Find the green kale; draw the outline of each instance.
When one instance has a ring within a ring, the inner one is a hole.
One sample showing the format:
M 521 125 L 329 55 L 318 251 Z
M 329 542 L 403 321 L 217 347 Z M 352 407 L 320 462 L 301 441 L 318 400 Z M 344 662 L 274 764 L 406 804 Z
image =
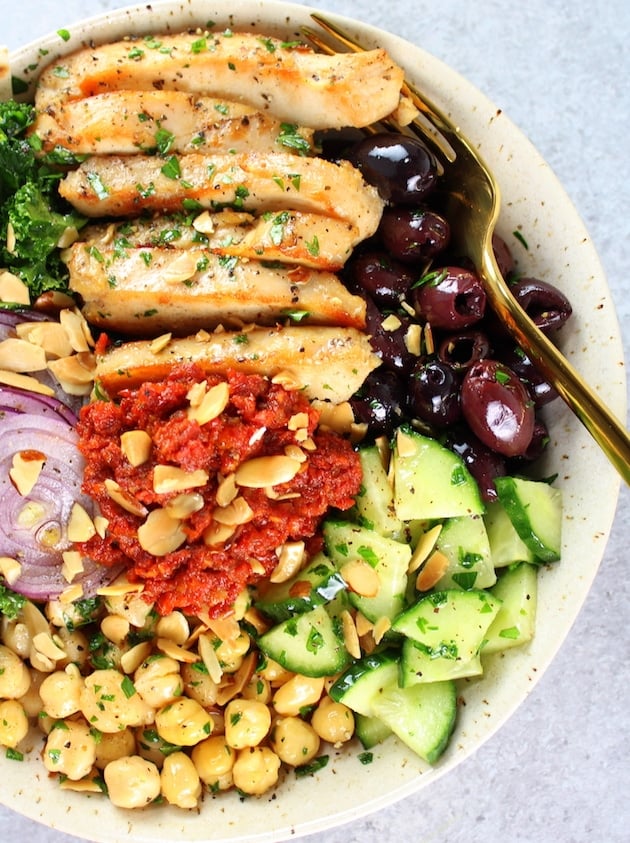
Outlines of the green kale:
M 0 582 L 0 615 L 4 615 L 10 620 L 16 618 L 20 611 L 26 601 L 25 597 L 12 591 Z

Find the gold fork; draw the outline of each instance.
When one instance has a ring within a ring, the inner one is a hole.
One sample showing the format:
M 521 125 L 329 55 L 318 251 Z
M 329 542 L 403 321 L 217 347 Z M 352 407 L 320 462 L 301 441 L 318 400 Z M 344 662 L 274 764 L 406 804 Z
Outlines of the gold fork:
M 630 436 L 617 418 L 542 331 L 536 326 L 511 293 L 499 270 L 492 247 L 492 238 L 500 210 L 500 191 L 495 179 L 470 142 L 435 105 L 428 100 L 406 80 L 402 90 L 420 113 L 410 127 L 432 147 L 445 169 L 440 181 L 448 197 L 448 216 L 459 247 L 473 262 L 482 281 L 489 302 L 514 339 L 583 424 L 624 480 L 630 486 Z M 312 19 L 332 38 L 349 50 L 358 52 L 364 49 L 336 24 L 318 14 L 311 14 Z M 337 52 L 311 28 L 303 26 L 302 31 L 318 49 L 329 54 Z M 383 122 L 389 129 L 401 130 L 392 118 Z

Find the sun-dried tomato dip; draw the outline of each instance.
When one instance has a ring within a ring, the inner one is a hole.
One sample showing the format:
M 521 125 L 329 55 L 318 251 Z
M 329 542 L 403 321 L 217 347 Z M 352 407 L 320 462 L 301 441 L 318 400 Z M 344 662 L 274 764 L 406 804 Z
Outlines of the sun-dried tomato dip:
M 122 392 L 118 402 L 96 401 L 82 409 L 78 426 L 79 446 L 85 458 L 84 491 L 96 501 L 108 523 L 103 535 L 96 534 L 78 547 L 87 555 L 107 567 L 126 563 L 129 581 L 144 583 L 144 595 L 162 615 L 178 609 L 188 612 L 206 611 L 214 617 L 226 612 L 244 587 L 272 574 L 284 544 L 299 541 L 316 543 L 319 521 L 330 508 L 349 509 L 361 485 L 360 462 L 350 443 L 337 434 L 317 428 L 318 413 L 299 391 L 290 391 L 264 377 L 231 372 L 224 376 L 205 376 L 193 365 L 175 367 L 165 381 Z

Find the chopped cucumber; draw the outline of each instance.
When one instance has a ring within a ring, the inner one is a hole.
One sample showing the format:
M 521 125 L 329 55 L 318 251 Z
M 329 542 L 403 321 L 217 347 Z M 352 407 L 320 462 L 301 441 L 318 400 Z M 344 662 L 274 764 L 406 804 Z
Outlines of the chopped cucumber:
M 311 677 L 331 676 L 345 669 L 350 661 L 350 657 L 344 646 L 341 624 L 337 619 L 332 619 L 323 606 L 318 606 L 308 612 L 294 616 L 273 627 L 259 638 L 258 645 L 262 652 L 282 665 L 285 669 Z
M 409 646 L 407 655 L 408 667 L 400 676 L 405 685 L 436 681 L 470 662 L 476 658 L 485 639 L 488 628 L 499 611 L 500 600 L 486 591 L 463 591 L 453 589 L 439 592 L 432 592 L 421 598 L 394 621 L 392 630 L 404 635 L 418 644 L 417 653 Z M 422 649 L 427 657 L 422 658 Z
M 502 601 L 499 611 L 486 632 L 486 641 L 482 648 L 482 655 L 507 649 L 530 641 L 534 633 L 537 598 L 537 566 L 523 562 L 505 569 L 492 589 L 492 594 Z
M 445 522 L 437 540 L 436 549 L 442 552 L 449 561 L 449 567 L 435 586 L 437 591 L 451 588 L 460 588 L 464 590 L 483 589 L 491 586 L 497 581 L 487 533 L 483 519 L 479 516 L 463 516 L 450 519 Z
M 381 743 L 391 735 L 392 731 L 390 727 L 377 717 L 363 715 L 355 712 L 355 732 L 356 736 L 360 741 L 364 749 L 368 750 Z
M 361 525 L 374 530 L 382 536 L 399 538 L 403 533 L 403 525 L 401 519 L 396 515 L 394 507 L 393 488 L 383 463 L 380 450 L 374 445 L 360 448 L 359 453 L 363 477 L 362 488 L 356 499 L 356 508 L 358 520 Z
M 533 563 L 536 559 L 533 553 L 522 540 L 516 531 L 505 509 L 498 499 L 487 504 L 484 520 L 488 536 L 493 564 L 495 568 L 501 568 L 521 561 Z
M 438 519 L 483 513 L 484 507 L 478 485 L 459 456 L 436 441 L 411 430 L 399 430 L 395 440 L 393 453 L 394 501 L 396 514 L 403 521 L 418 519 Z
M 357 561 L 369 563 L 377 573 L 380 585 L 376 596 L 364 596 L 349 590 L 349 599 L 353 606 L 364 614 L 370 621 L 375 622 L 384 617 L 393 620 L 404 607 L 408 568 L 411 556 L 410 546 L 349 522 L 328 520 L 322 527 L 327 551 L 343 578 L 344 565 Z
M 271 583 L 255 599 L 255 606 L 277 622 L 285 620 L 295 614 L 306 612 L 333 599 L 335 595 L 345 588 L 345 584 L 332 561 L 323 553 L 317 553 L 306 567 L 288 581 L 281 583 Z
M 401 689 L 395 681 L 385 687 L 373 704 L 374 715 L 388 725 L 398 738 L 418 755 L 432 765 L 436 762 L 447 746 L 455 724 L 457 709 L 456 688 L 454 682 L 449 681 L 419 684 Z
M 408 687 L 415 684 L 441 681 L 479 675 L 484 671 L 479 654 L 475 654 L 469 657 L 463 656 L 448 657 L 448 651 L 445 647 L 438 651 L 439 655 L 433 649 L 410 638 L 406 638 L 403 642 L 400 663 L 399 684 L 403 687 Z
M 537 558 L 543 562 L 559 561 L 561 550 L 562 498 L 560 490 L 551 486 L 546 482 L 506 476 L 495 478 L 495 485 L 499 499 L 521 539 Z
M 385 687 L 398 681 L 398 652 L 384 651 L 367 655 L 351 664 L 330 688 L 329 695 L 337 702 L 341 702 L 354 712 L 370 717 L 374 715 L 373 706 L 375 701 L 382 693 Z

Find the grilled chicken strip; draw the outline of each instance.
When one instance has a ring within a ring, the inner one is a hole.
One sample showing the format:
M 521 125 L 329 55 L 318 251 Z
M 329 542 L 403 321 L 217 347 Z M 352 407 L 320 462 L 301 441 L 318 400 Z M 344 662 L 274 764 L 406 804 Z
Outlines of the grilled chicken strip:
M 66 175 L 59 184 L 59 193 L 80 212 L 90 217 L 121 216 L 137 216 L 144 211 L 167 213 L 179 211 L 191 204 L 210 209 L 228 205 L 247 211 L 292 210 L 321 214 L 344 220 L 355 226 L 362 241 L 375 232 L 381 218 L 383 203 L 375 188 L 364 181 L 361 173 L 345 160 L 338 164 L 319 158 L 297 156 L 283 152 L 261 154 L 253 153 L 209 155 L 194 153 L 166 158 L 142 155 L 122 156 L 94 156 Z
M 265 375 L 291 388 L 301 388 L 309 398 L 338 404 L 348 400 L 359 388 L 369 373 L 380 364 L 380 360 L 372 351 L 368 337 L 354 328 L 301 327 L 256 328 L 242 332 L 224 332 L 172 340 L 159 351 L 151 341 L 135 341 L 112 347 L 97 356 L 95 379 L 99 389 L 113 398 L 123 389 L 136 387 L 144 382 L 162 380 L 173 364 L 191 362 L 201 365 L 207 373 L 224 372 L 229 369 Z
M 124 334 L 151 336 L 166 331 L 183 336 L 201 329 L 212 329 L 220 325 L 239 328 L 248 323 L 272 325 L 292 317 L 309 324 L 365 327 L 365 301 L 350 293 L 335 275 L 302 267 L 271 267 L 262 262 L 215 255 L 206 249 L 140 248 L 125 249 L 117 245 L 100 250 L 76 243 L 63 253 L 70 275 L 69 288 L 81 297 L 83 314 L 91 324 Z
M 109 223 L 88 226 L 81 231 L 81 243 L 100 251 L 112 246 L 119 249 L 156 247 L 186 249 L 203 247 L 216 254 L 259 260 L 302 265 L 315 269 L 333 271 L 341 268 L 360 239 L 356 228 L 347 222 L 324 216 L 291 211 L 268 212 L 259 217 L 243 212 L 226 210 L 216 213 L 204 211 L 191 220 L 178 215 Z
M 128 39 L 96 47 L 88 47 L 54 62 L 40 75 L 35 102 L 38 111 L 56 108 L 60 103 L 116 90 L 178 90 L 241 101 L 286 121 L 314 128 L 362 127 L 382 119 L 397 107 L 404 74 L 383 49 L 329 56 L 316 53 L 304 46 L 290 46 L 279 40 L 252 33 L 234 33 L 227 30 L 222 33 L 186 33 L 148 38 Z
M 271 115 L 242 104 L 178 91 L 115 91 L 53 105 L 38 114 L 31 130 L 41 141 L 41 148 L 46 153 L 60 146 L 76 154 L 131 154 L 141 151 L 155 150 L 173 152 L 257 151 L 262 152 L 284 149 L 307 152 L 312 148 L 313 130 L 284 123 Z

